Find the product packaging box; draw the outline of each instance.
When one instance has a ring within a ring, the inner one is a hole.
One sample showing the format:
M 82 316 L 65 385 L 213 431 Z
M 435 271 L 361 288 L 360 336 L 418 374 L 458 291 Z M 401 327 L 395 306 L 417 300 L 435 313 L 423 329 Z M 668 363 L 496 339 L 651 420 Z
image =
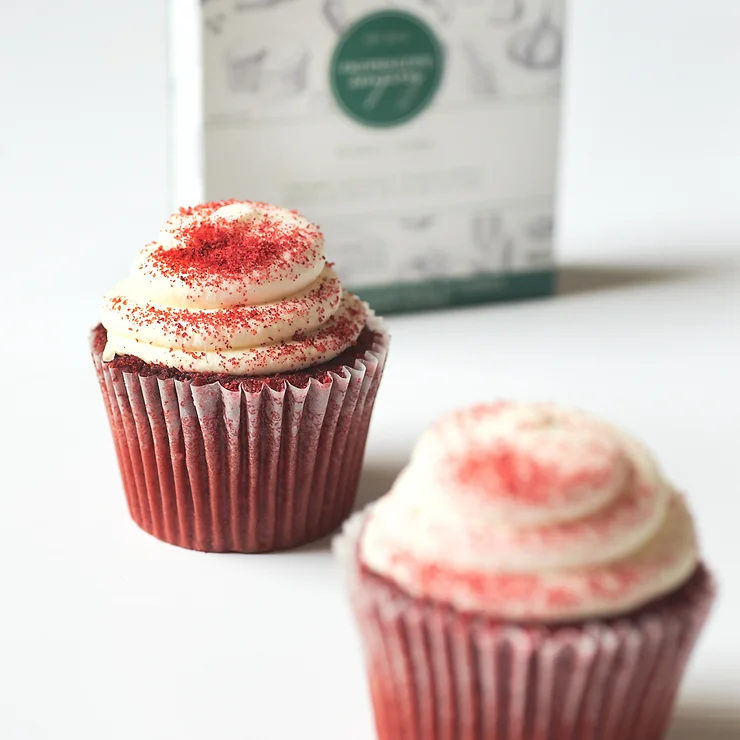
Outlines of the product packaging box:
M 345 283 L 382 313 L 549 294 L 554 284 L 553 221 L 559 129 L 564 0 L 182 0 L 171 0 L 171 27 L 172 201 L 176 205 L 231 197 L 267 201 L 297 209 L 323 227 L 328 252 Z

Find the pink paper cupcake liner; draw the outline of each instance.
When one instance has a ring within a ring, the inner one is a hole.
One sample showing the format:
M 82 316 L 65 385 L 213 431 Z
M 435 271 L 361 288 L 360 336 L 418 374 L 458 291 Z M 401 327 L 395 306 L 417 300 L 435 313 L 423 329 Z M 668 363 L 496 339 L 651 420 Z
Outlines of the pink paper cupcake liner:
M 381 320 L 373 318 L 367 323 L 379 336 L 371 349 L 351 367 L 345 366 L 325 383 L 312 379 L 304 389 L 287 384 L 280 392 L 265 385 L 258 391 L 230 390 L 215 382 L 197 386 L 190 381 L 143 376 L 114 368 L 103 362 L 100 352 L 92 354 L 105 402 L 131 517 L 142 529 L 165 542 L 191 549 L 215 552 L 264 552 L 294 547 L 320 538 L 337 528 L 353 509 L 372 409 L 382 375 L 389 339 Z
M 664 737 L 685 666 L 715 597 L 712 579 L 703 565 L 678 592 L 623 618 L 594 620 L 578 625 L 550 626 L 519 626 L 485 617 L 462 614 L 447 606 L 413 598 L 388 581 L 367 571 L 359 564 L 356 547 L 362 515 L 350 521 L 334 546 L 348 577 L 351 599 L 365 649 L 367 671 L 379 740 L 659 740 Z

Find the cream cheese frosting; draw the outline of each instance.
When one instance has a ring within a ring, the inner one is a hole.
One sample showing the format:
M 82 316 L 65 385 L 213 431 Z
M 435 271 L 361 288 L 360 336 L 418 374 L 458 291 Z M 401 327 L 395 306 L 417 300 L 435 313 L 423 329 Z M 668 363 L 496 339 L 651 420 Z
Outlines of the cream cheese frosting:
M 329 361 L 354 344 L 367 321 L 369 310 L 356 296 L 344 291 L 335 271 L 326 263 L 323 236 L 317 227 L 298 213 L 262 203 L 243 201 L 223 201 L 181 210 L 166 222 L 155 241 L 138 252 L 130 275 L 104 297 L 101 321 L 108 334 L 103 360 L 125 355 L 190 372 L 209 372 L 236 375 L 261 375 L 278 372 L 291 372 Z
M 370 570 L 392 580 L 410 594 L 446 602 L 463 611 L 481 612 L 505 619 L 557 622 L 623 614 L 673 590 L 689 578 L 699 562 L 694 525 L 683 499 L 664 478 L 650 453 L 629 435 L 585 413 L 549 404 L 495 403 L 455 412 L 434 424 L 420 439 L 409 463 L 388 494 L 369 513 L 359 546 L 360 559 Z

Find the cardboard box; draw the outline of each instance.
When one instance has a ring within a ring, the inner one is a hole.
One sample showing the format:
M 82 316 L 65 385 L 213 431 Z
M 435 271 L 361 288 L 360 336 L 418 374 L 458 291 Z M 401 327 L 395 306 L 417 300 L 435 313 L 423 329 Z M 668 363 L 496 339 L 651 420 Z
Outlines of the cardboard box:
M 548 294 L 553 288 L 553 221 L 560 108 L 563 0 L 171 0 L 173 204 L 234 197 L 268 201 L 298 209 L 320 225 L 326 236 L 327 252 L 345 282 L 383 312 Z

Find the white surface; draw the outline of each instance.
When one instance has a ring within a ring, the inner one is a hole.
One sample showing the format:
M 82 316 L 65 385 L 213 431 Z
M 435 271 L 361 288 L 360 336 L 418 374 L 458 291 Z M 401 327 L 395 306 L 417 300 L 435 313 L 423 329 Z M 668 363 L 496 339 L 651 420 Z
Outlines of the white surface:
M 92 1 L 5 0 L 0 10 L 1 190 L 0 303 L 3 319 L 2 516 L 0 520 L 0 738 L 11 740 L 160 740 L 301 738 L 371 740 L 372 730 L 357 641 L 333 565 L 325 548 L 262 557 L 206 556 L 166 546 L 140 532 L 128 520 L 102 407 L 86 350 L 86 330 L 94 323 L 100 296 L 127 268 L 134 251 L 154 234 L 166 211 L 165 17 L 162 0 L 131 0 L 114 6 Z M 739 4 L 735 0 L 575 3 L 564 175 L 562 253 L 567 263 L 593 265 L 567 275 L 569 286 L 611 284 L 549 301 L 393 319 L 394 344 L 371 433 L 362 496 L 378 494 L 388 485 L 421 428 L 444 409 L 496 394 L 580 404 L 630 428 L 649 442 L 688 495 L 697 514 L 708 560 L 719 572 L 723 596 L 691 665 L 674 740 L 729 740 L 739 733 L 740 675 L 738 558 L 740 394 L 740 211 L 737 207 L 740 115 L 737 94 Z

